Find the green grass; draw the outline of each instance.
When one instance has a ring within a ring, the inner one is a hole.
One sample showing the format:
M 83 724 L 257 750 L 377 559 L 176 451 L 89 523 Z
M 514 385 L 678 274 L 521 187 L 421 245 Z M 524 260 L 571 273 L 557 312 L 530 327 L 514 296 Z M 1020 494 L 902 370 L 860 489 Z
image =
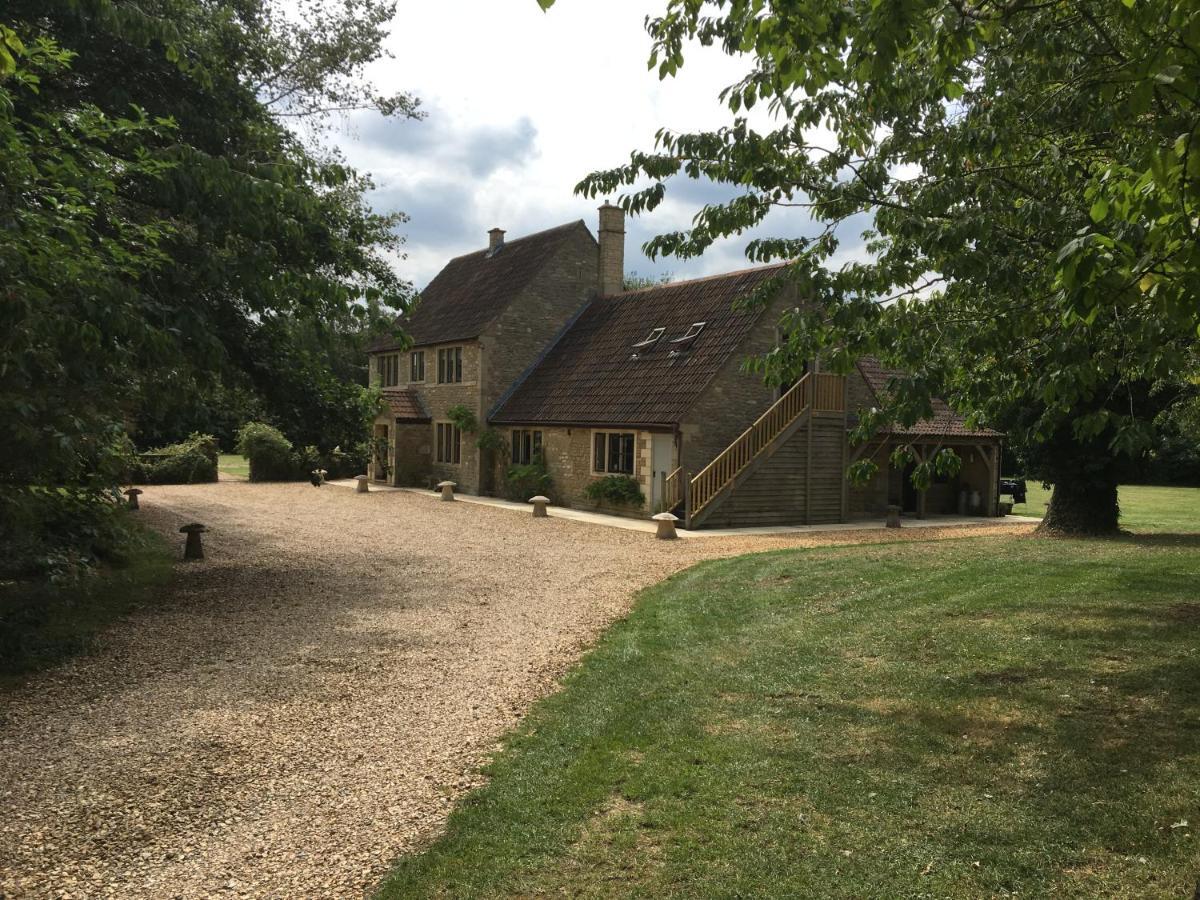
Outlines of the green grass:
M 1179 533 L 1200 531 L 1200 488 L 1128 485 L 1120 487 L 1118 497 L 1121 510 L 1121 526 L 1135 532 Z M 1028 482 L 1027 503 L 1014 506 L 1013 513 L 1017 515 L 1043 517 L 1052 492 L 1036 482 Z
M 218 462 L 218 469 L 219 473 L 249 478 L 249 462 L 245 457 L 234 454 L 220 454 Z
M 402 860 L 382 890 L 383 897 L 593 896 L 682 897 L 1191 897 L 1200 863 L 1200 537 L 1145 536 L 1096 543 L 1015 537 L 777 552 L 701 564 L 643 593 L 631 617 L 615 626 L 567 679 L 563 691 L 539 703 L 488 768 L 492 780 L 453 812 L 446 835 L 420 855 Z
M 75 583 L 56 585 L 43 581 L 0 581 L 0 690 L 10 689 L 21 683 L 28 674 L 53 666 L 72 656 L 89 652 L 99 631 L 138 608 L 159 602 L 171 578 L 173 557 L 165 539 L 146 528 L 129 552 L 129 561 L 120 567 L 108 567 Z

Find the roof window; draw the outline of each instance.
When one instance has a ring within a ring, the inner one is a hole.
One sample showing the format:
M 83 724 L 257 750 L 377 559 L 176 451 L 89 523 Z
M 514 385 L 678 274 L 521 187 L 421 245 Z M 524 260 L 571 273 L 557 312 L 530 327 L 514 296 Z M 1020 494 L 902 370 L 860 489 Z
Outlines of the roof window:
M 671 341 L 672 344 L 679 344 L 692 341 L 700 334 L 706 325 L 706 322 L 697 322 L 692 324 L 684 335 Z
M 647 348 L 653 346 L 662 337 L 665 332 L 665 328 L 661 327 L 654 327 L 645 339 L 632 345 L 635 350 Z

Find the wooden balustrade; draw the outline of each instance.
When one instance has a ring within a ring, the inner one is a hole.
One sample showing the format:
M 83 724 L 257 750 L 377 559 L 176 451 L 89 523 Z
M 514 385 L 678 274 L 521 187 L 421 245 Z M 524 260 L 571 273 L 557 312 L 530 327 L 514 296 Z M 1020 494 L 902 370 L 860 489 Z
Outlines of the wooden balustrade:
M 717 494 L 809 406 L 814 377 L 808 373 L 787 391 L 736 439 L 691 480 L 688 487 L 690 493 L 688 510 L 693 516 L 704 508 Z
M 820 373 L 810 377 L 814 378 L 813 399 L 813 409 L 817 411 L 828 411 L 841 412 L 845 410 L 845 377 L 840 375 Z
M 702 510 L 791 424 L 807 409 L 823 412 L 844 412 L 846 400 L 844 376 L 820 373 L 808 373 L 786 392 L 735 440 L 687 483 L 687 512 L 691 517 Z M 677 468 L 667 480 L 675 479 L 675 494 L 668 489 L 665 495 L 678 503 L 681 496 L 679 492 L 680 472 Z
M 681 502 L 682 496 L 681 490 L 682 482 L 682 468 L 677 468 L 666 476 L 663 482 L 662 511 L 671 511 Z

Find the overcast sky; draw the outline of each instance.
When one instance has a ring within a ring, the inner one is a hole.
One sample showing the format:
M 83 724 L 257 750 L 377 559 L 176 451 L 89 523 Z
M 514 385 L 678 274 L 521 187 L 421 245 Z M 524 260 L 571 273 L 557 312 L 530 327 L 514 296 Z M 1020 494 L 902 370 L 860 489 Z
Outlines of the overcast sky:
M 590 171 L 624 163 L 632 149 L 652 149 L 654 132 L 663 125 L 678 131 L 714 127 L 729 119 L 718 98 L 719 90 L 739 77 L 743 65 L 712 50 L 694 49 L 679 78 L 662 81 L 645 67 L 651 44 L 642 24 L 647 12 L 662 11 L 662 0 L 560 0 L 545 14 L 534 0 L 401 0 L 388 45 L 395 58 L 379 62 L 369 75 L 382 89 L 415 92 L 428 115 L 421 121 L 391 121 L 373 114 L 350 118 L 334 136 L 350 163 L 373 174 L 378 187 L 371 200 L 378 210 L 407 212 L 407 259 L 398 262 L 399 273 L 422 288 L 450 257 L 485 247 L 489 227 L 505 228 L 509 239 L 581 218 L 595 234 L 597 201 L 574 195 L 573 186 Z M 752 234 L 725 241 L 697 260 L 645 259 L 639 247 L 653 234 L 686 227 L 702 203 L 728 199 L 729 189 L 681 180 L 655 212 L 628 221 L 625 269 L 646 276 L 692 277 L 747 267 L 744 250 Z M 803 212 L 773 213 L 764 232 L 792 236 L 816 230 Z M 844 251 L 854 254 L 857 235 L 844 235 Z

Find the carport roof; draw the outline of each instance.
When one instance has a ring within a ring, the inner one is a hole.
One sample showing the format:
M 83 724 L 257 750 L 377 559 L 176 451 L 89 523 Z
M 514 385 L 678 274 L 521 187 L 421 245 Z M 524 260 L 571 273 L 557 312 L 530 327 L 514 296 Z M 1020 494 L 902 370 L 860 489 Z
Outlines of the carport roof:
M 967 426 L 965 418 L 953 410 L 941 398 L 933 398 L 932 403 L 934 414 L 932 418 L 920 421 L 909 427 L 896 425 L 886 429 L 886 433 L 899 436 L 916 437 L 924 436 L 937 437 L 996 438 L 1003 437 L 1003 433 L 989 428 L 971 428 Z M 857 364 L 857 368 L 878 400 L 887 395 L 889 379 L 904 377 L 902 371 L 885 367 L 875 357 L 862 357 Z

